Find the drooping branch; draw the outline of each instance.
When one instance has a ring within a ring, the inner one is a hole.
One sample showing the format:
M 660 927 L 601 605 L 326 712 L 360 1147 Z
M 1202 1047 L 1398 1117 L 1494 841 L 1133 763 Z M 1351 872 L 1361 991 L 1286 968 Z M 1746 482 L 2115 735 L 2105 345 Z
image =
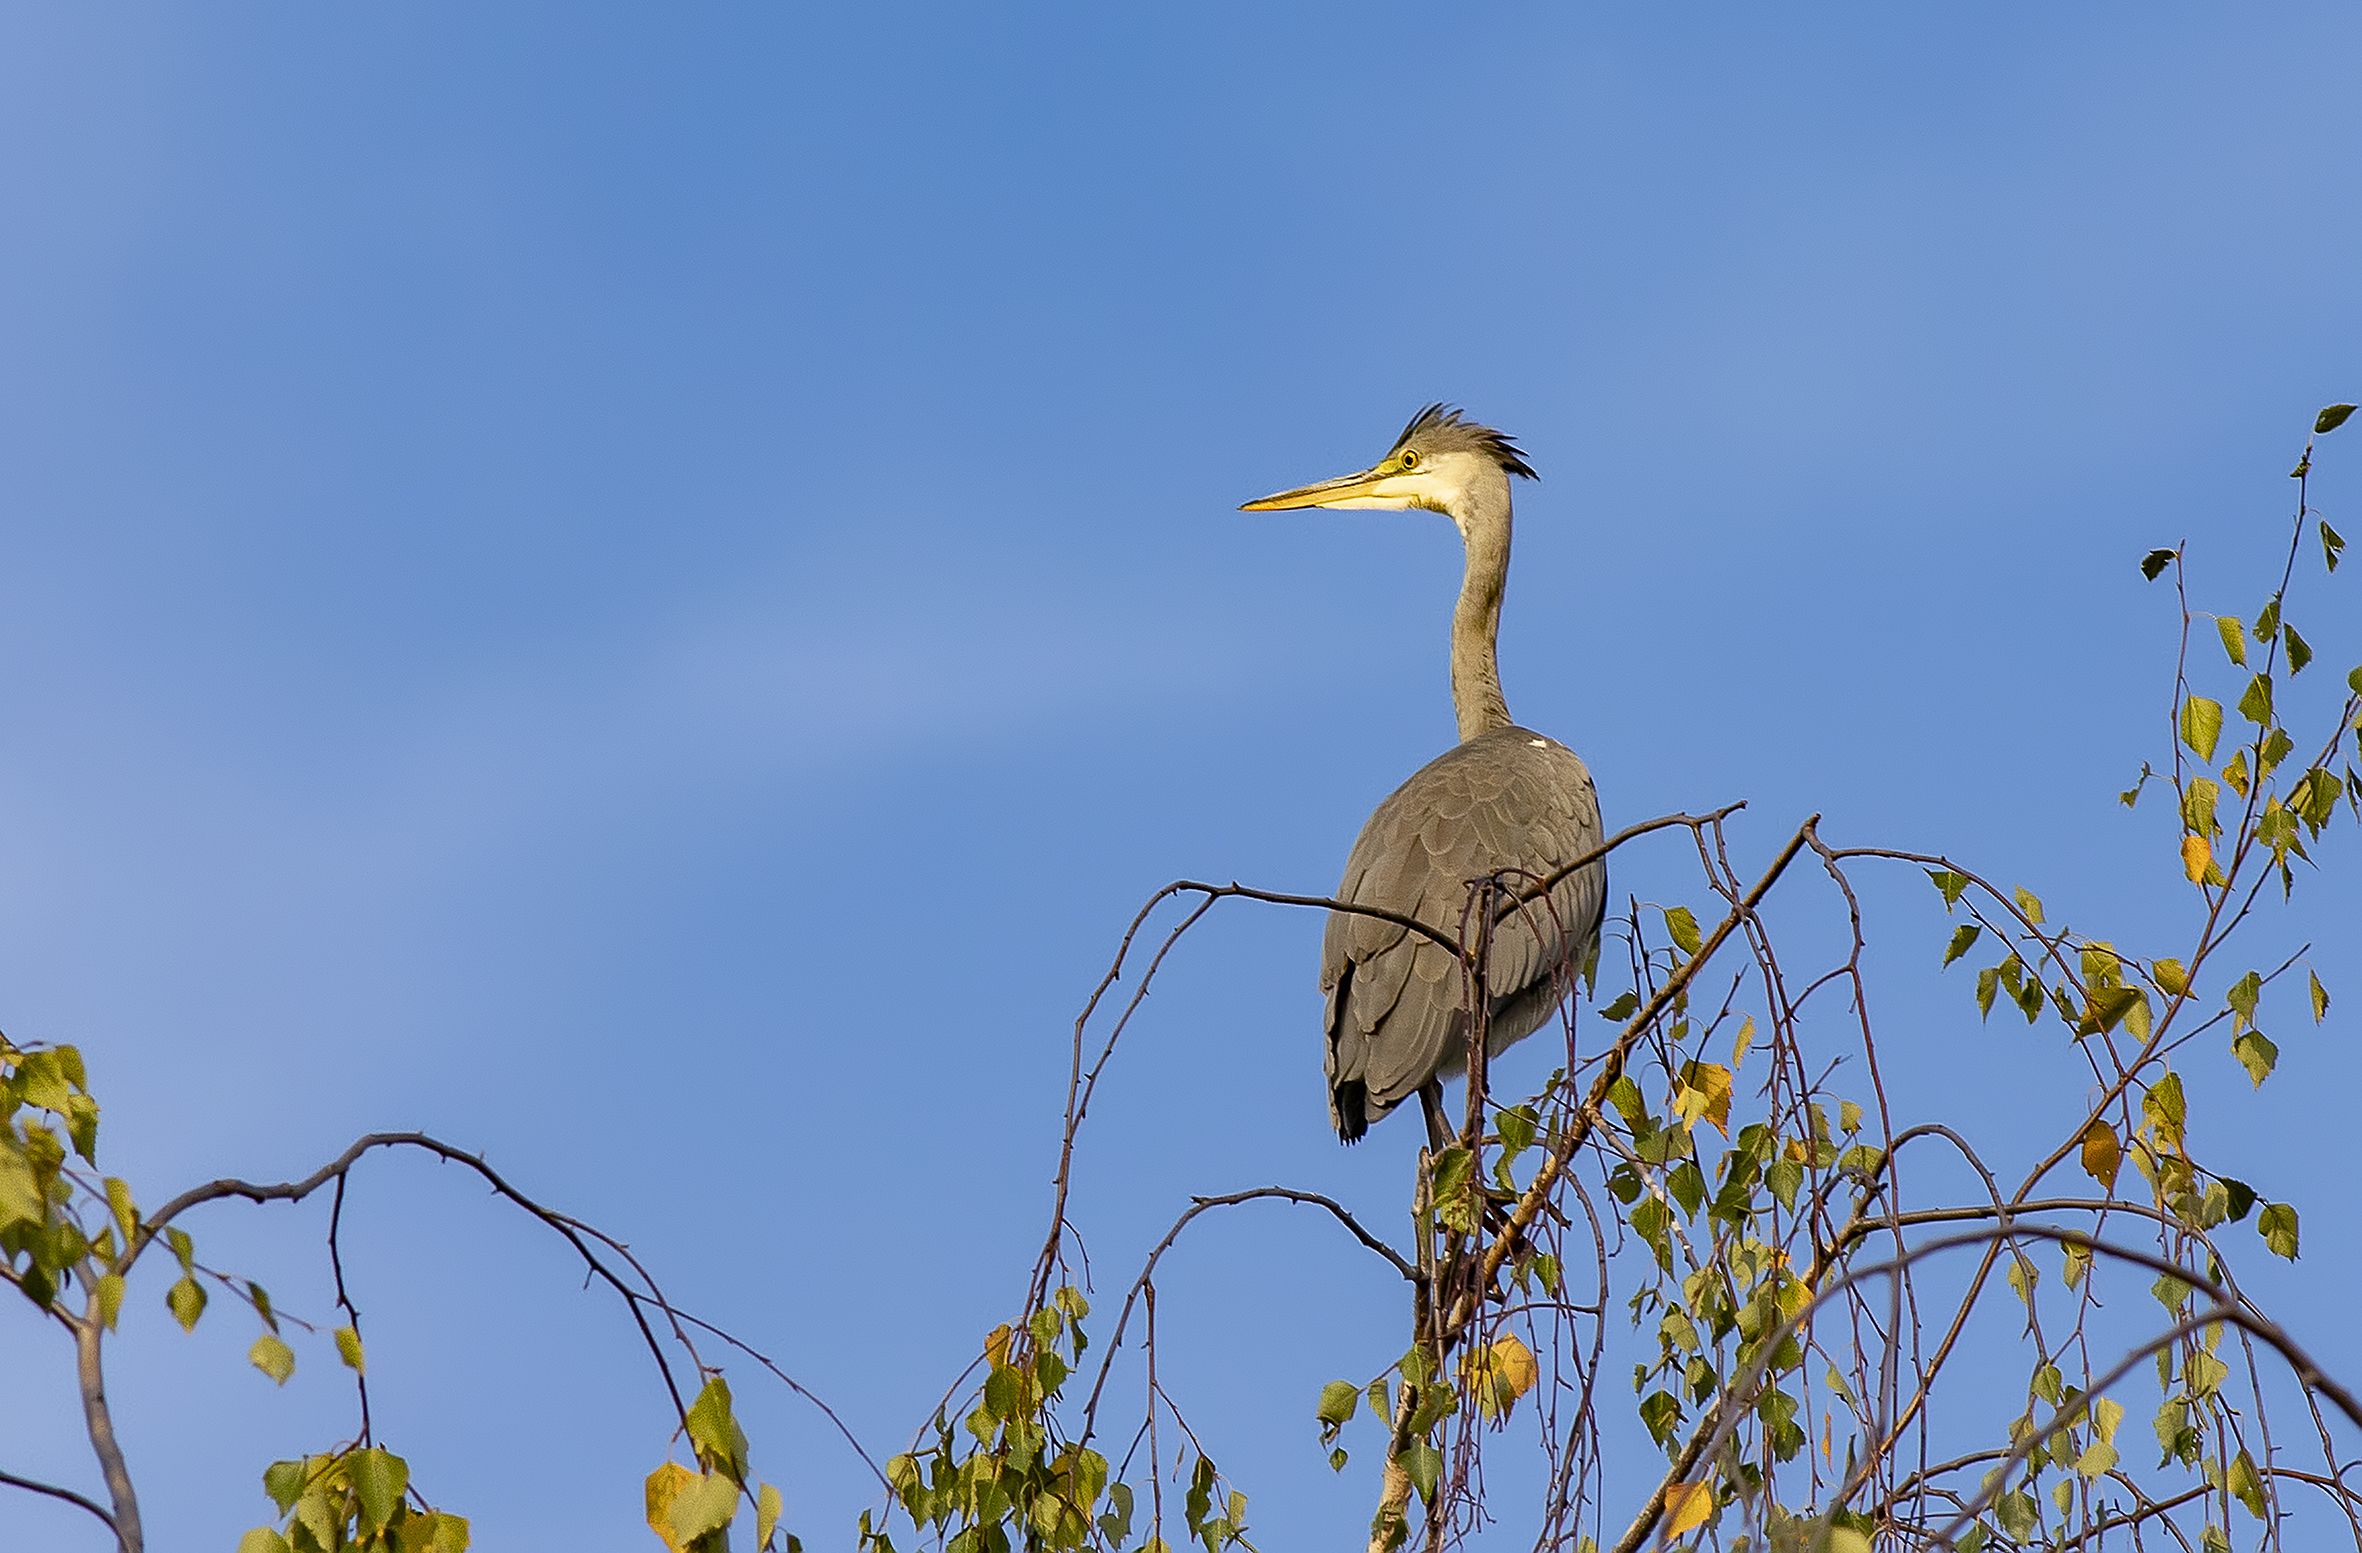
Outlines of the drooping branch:
M 1322 1194 L 1276 1185 L 1217 1195 L 1192 1197 L 1191 1206 L 1182 1212 L 1149 1254 L 1124 1299 L 1088 1399 L 1079 1442 L 1088 1442 L 1093 1436 L 1099 1403 L 1135 1305 L 1151 1295 L 1156 1267 L 1192 1221 L 1212 1209 L 1268 1199 L 1317 1207 L 1327 1212 L 1363 1246 L 1389 1263 L 1402 1277 L 1415 1285 L 1425 1282 L 1420 1270 L 1384 1241 L 1370 1232 L 1341 1204 Z
M 56 1499 L 80 1508 L 97 1519 L 122 1543 L 121 1533 L 114 1518 L 105 1508 L 76 1491 L 0 1469 L 0 1485 Z
M 116 1269 L 123 1274 L 176 1217 L 197 1206 L 234 1197 L 260 1204 L 277 1201 L 299 1202 L 333 1182 L 339 1182 L 364 1155 L 379 1149 L 414 1148 L 473 1171 L 503 1198 L 554 1230 L 574 1248 L 590 1275 L 621 1295 L 654 1361 L 684 1429 L 687 1421 L 687 1405 L 666 1355 L 633 1290 L 591 1246 L 586 1226 L 522 1193 L 479 1156 L 420 1132 L 391 1132 L 365 1135 L 310 1175 L 296 1181 L 266 1184 L 226 1177 L 194 1187 L 167 1202 L 146 1220 Z

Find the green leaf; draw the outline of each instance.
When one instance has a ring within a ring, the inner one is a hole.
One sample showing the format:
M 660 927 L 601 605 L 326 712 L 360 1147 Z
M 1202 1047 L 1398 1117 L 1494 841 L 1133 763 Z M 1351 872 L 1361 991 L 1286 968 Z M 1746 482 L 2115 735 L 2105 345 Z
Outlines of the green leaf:
M 289 1345 L 274 1333 L 265 1333 L 252 1345 L 249 1355 L 250 1362 L 281 1386 L 290 1378 L 295 1367 L 295 1355 Z
M 2330 1000 L 2329 995 L 2316 973 L 2308 969 L 2308 977 L 2312 1015 L 2317 1025 L 2323 1021 Z
M 303 1495 L 311 1474 L 311 1463 L 301 1459 L 277 1461 L 266 1468 L 262 1476 L 266 1494 L 271 1498 L 282 1516 L 286 1515 Z
M 2259 1088 L 2275 1068 L 2278 1055 L 2278 1046 L 2257 1030 L 2251 1030 L 2236 1038 L 2232 1045 L 2232 1051 L 2250 1076 L 2252 1085 Z
M 2291 675 L 2301 672 L 2314 658 L 2315 654 L 2307 642 L 2300 636 L 2292 625 L 2283 625 L 2283 634 Z
M 408 1467 L 405 1461 L 380 1447 L 372 1447 L 354 1453 L 347 1461 L 347 1473 L 361 1508 L 364 1536 L 387 1525 L 401 1504 L 408 1480 Z
M 2150 1085 L 2142 1100 L 2144 1124 L 2159 1135 L 2161 1142 L 2178 1144 L 2186 1124 L 2186 1096 L 2178 1074 L 2168 1071 Z
M 2174 549 L 2154 549 L 2146 554 L 2140 564 L 2140 569 L 2145 579 L 2153 581 L 2174 561 L 2177 553 Z
M 2253 677 L 2238 704 L 2238 709 L 2246 720 L 2260 727 L 2269 725 L 2273 719 L 2273 689 L 2270 675 L 2259 674 Z
M 1927 874 L 1943 896 L 1948 908 L 1957 904 L 1970 881 L 1966 875 L 1954 870 L 1941 870 L 1929 869 Z M 2357 680 L 2362 680 L 2362 669 L 2356 669 Z
M 1602 1017 L 1612 1022 L 1619 1022 L 1630 1018 L 1639 1009 L 1639 999 L 1636 993 L 1625 991 L 1599 1011 Z
M 334 1340 L 341 1362 L 358 1374 L 365 1374 L 365 1357 L 362 1342 L 356 1329 L 350 1326 L 337 1328 L 334 1334 Z
M 2210 761 L 2217 744 L 2223 720 L 2221 705 L 2210 698 L 2193 695 L 2184 700 L 2180 721 L 2180 731 L 2183 742 L 2202 759 Z
M 103 1183 L 111 1215 L 117 1229 L 120 1242 L 125 1249 L 130 1248 L 137 1239 L 138 1218 L 128 1184 L 118 1178 L 108 1177 Z
M 2193 1397 L 2202 1399 L 2213 1396 L 2230 1373 L 2228 1364 L 2212 1353 L 2201 1350 L 2191 1354 L 2184 1365 L 2184 1379 Z
M 1995 1503 L 1996 1517 L 2011 1540 L 2021 1544 L 2030 1541 L 2039 1524 L 2038 1505 L 2031 1495 L 2021 1491 L 2014 1491 L 2001 1496 Z
M 2045 920 L 2044 910 L 2040 899 L 2027 889 L 2020 887 L 2014 890 L 2014 897 L 2019 908 L 2030 922 L 2036 925 L 2042 925 Z
M 207 1293 L 193 1276 L 185 1275 L 168 1290 L 167 1299 L 168 1308 L 185 1331 L 193 1331 L 207 1303 Z
M 1628 1218 L 1633 1231 L 1653 1250 L 1660 1268 L 1671 1270 L 1670 1211 L 1661 1199 L 1651 1195 L 1636 1204 Z
M 2260 973 L 2249 971 L 2227 989 L 2225 996 L 2226 1003 L 2236 1015 L 2235 1026 L 2251 1025 L 2260 999 L 2262 984 Z
M 695 1452 L 708 1471 L 725 1473 L 731 1481 L 743 1481 L 746 1471 L 748 1442 L 733 1416 L 730 1390 L 725 1380 L 718 1375 L 709 1378 L 687 1414 L 687 1431 Z
M 237 1553 L 291 1553 L 290 1546 L 278 1532 L 268 1527 L 257 1527 L 245 1533 L 237 1546 Z
M 116 1328 L 125 1292 L 125 1281 L 120 1274 L 106 1273 L 97 1280 L 96 1289 L 99 1316 L 105 1329 L 111 1331 Z
M 2335 572 L 2346 540 L 2324 520 L 2318 523 L 2319 535 L 2324 555 L 2326 570 Z
M 1695 956 L 1701 946 L 1702 938 L 1693 914 L 1685 905 L 1663 909 L 1667 929 L 1675 944 L 1684 954 Z
M 2230 1464 L 2225 1479 L 2225 1487 L 2250 1513 L 2260 1520 L 2266 1518 L 2267 1508 L 2263 1487 L 2255 1465 L 2248 1451 L 2242 1447 Z
M 783 1498 L 779 1489 L 766 1481 L 760 1485 L 757 1497 L 756 1543 L 758 1548 L 768 1547 L 783 1512 Z
M 2356 405 L 2348 403 L 2340 403 L 2324 407 L 2316 416 L 2315 435 L 2326 434 L 2338 428 L 2354 413 Z
M 1431 1196 L 1437 1215 L 1447 1226 L 1465 1233 L 1474 1233 L 1481 1224 L 1480 1191 L 1473 1174 L 1473 1155 L 1468 1149 L 1454 1145 L 1434 1160 Z
M 2090 1017 L 2099 1030 L 2112 1032 L 2138 1006 L 2145 1000 L 2145 996 L 2138 988 L 2118 986 L 2100 988 L 2092 994 Z
M 2296 1210 L 2286 1203 L 2273 1203 L 2264 1208 L 2258 1220 L 2258 1228 L 2270 1252 L 2288 1259 L 2295 1260 L 2299 1253 L 2299 1222 Z
M 729 1525 L 735 1514 L 738 1494 L 737 1485 L 720 1471 L 699 1476 L 674 1499 L 666 1513 L 667 1524 L 680 1545 L 685 1548 L 702 1538 Z
M 1316 1410 L 1316 1418 L 1325 1425 L 1340 1426 L 1351 1419 L 1356 1409 L 1360 1395 L 1360 1389 L 1348 1381 L 1337 1380 L 1327 1383 L 1323 1388 Z
M 1694 1218 L 1705 1198 L 1706 1186 L 1703 1174 L 1695 1159 L 1685 1160 L 1670 1173 L 1667 1179 L 1667 1188 L 1687 1217 Z
M 1442 1460 L 1440 1453 L 1424 1439 L 1413 1441 L 1405 1447 L 1400 1458 L 1402 1464 L 1423 1501 L 1432 1502 L 1440 1475 Z
M 2216 624 L 2226 653 L 2234 665 L 2246 666 L 2245 630 L 2244 622 L 2233 616 L 2216 616 Z
M 2033 1295 L 2039 1279 L 2039 1269 L 2021 1253 L 2013 1253 L 2011 1263 L 2006 1275 L 2008 1283 L 2031 1311 L 2033 1304 Z
M 1511 1155 L 1521 1152 L 1533 1143 L 1537 1131 L 1538 1119 L 1530 1106 L 1522 1105 L 1499 1113 L 1497 1128 L 1502 1148 Z
M 1956 930 L 1947 947 L 1941 964 L 1948 966 L 1962 957 L 1981 935 L 1982 930 L 1980 925 L 1972 922 L 1963 924 Z
M 1660 1448 L 1667 1444 L 1681 1417 L 1681 1408 L 1678 1399 L 1667 1391 L 1660 1389 L 1652 1392 L 1639 1403 L 1637 1411 L 1640 1418 Z

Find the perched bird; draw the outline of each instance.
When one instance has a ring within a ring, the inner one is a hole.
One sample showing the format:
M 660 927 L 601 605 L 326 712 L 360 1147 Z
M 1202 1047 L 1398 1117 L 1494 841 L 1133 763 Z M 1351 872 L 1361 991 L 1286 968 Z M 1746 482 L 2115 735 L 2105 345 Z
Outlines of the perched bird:
M 1495 642 L 1512 541 L 1511 476 L 1537 477 L 1511 439 L 1440 404 L 1416 414 L 1381 461 L 1367 470 L 1244 503 L 1244 512 L 1307 508 L 1429 510 L 1451 517 L 1464 541 L 1466 566 L 1452 625 L 1451 684 L 1461 742 L 1413 774 L 1377 807 L 1352 848 L 1336 899 L 1393 912 L 1432 926 L 1457 943 L 1475 928 L 1470 885 L 1493 876 L 1525 894 L 1601 843 L 1603 832 L 1594 782 L 1584 762 L 1561 743 L 1512 723 L 1500 686 Z M 1421 1097 L 1432 1143 L 1440 1149 L 1453 1131 L 1443 1117 L 1441 1080 L 1461 1074 L 1468 1056 L 1470 991 L 1458 962 L 1443 946 L 1379 918 L 1332 911 L 1323 946 L 1321 983 L 1326 996 L 1326 1065 L 1332 1122 L 1348 1144 L 1414 1093 Z M 1488 1056 L 1529 1034 L 1551 1017 L 1596 946 L 1606 899 L 1605 862 L 1593 860 L 1495 925 L 1486 962 Z

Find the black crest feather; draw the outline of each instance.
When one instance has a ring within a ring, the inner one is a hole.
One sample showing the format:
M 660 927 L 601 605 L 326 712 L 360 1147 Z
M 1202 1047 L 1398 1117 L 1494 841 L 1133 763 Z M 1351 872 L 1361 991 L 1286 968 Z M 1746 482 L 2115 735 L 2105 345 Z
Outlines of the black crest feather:
M 1524 455 L 1507 434 L 1468 419 L 1458 407 L 1437 403 L 1427 405 L 1410 420 L 1389 450 L 1389 456 L 1416 441 L 1422 451 L 1441 450 L 1475 451 L 1493 459 L 1507 474 L 1538 480 L 1538 476 Z

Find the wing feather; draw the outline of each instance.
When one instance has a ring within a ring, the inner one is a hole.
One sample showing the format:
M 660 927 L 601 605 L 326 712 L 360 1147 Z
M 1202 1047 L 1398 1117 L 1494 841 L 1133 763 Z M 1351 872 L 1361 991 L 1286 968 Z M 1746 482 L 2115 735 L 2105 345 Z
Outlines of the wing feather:
M 1382 802 L 1364 827 L 1348 860 L 1338 898 L 1405 914 L 1458 938 L 1473 881 L 1504 872 L 1515 882 L 1547 876 L 1598 844 L 1602 835 L 1595 787 L 1581 760 L 1556 742 L 1512 726 L 1464 743 L 1425 766 Z M 1336 912 L 1324 937 L 1322 986 L 1329 995 L 1327 1072 L 1333 1093 L 1354 1082 L 1364 1086 L 1368 1120 L 1384 1114 L 1432 1078 L 1460 1067 L 1466 1027 L 1462 978 L 1453 955 L 1397 924 Z M 1537 1028 L 1559 1001 L 1570 974 L 1595 943 L 1605 900 L 1605 865 L 1594 862 L 1496 926 L 1486 981 L 1494 1006 L 1489 1048 L 1497 1050 Z

